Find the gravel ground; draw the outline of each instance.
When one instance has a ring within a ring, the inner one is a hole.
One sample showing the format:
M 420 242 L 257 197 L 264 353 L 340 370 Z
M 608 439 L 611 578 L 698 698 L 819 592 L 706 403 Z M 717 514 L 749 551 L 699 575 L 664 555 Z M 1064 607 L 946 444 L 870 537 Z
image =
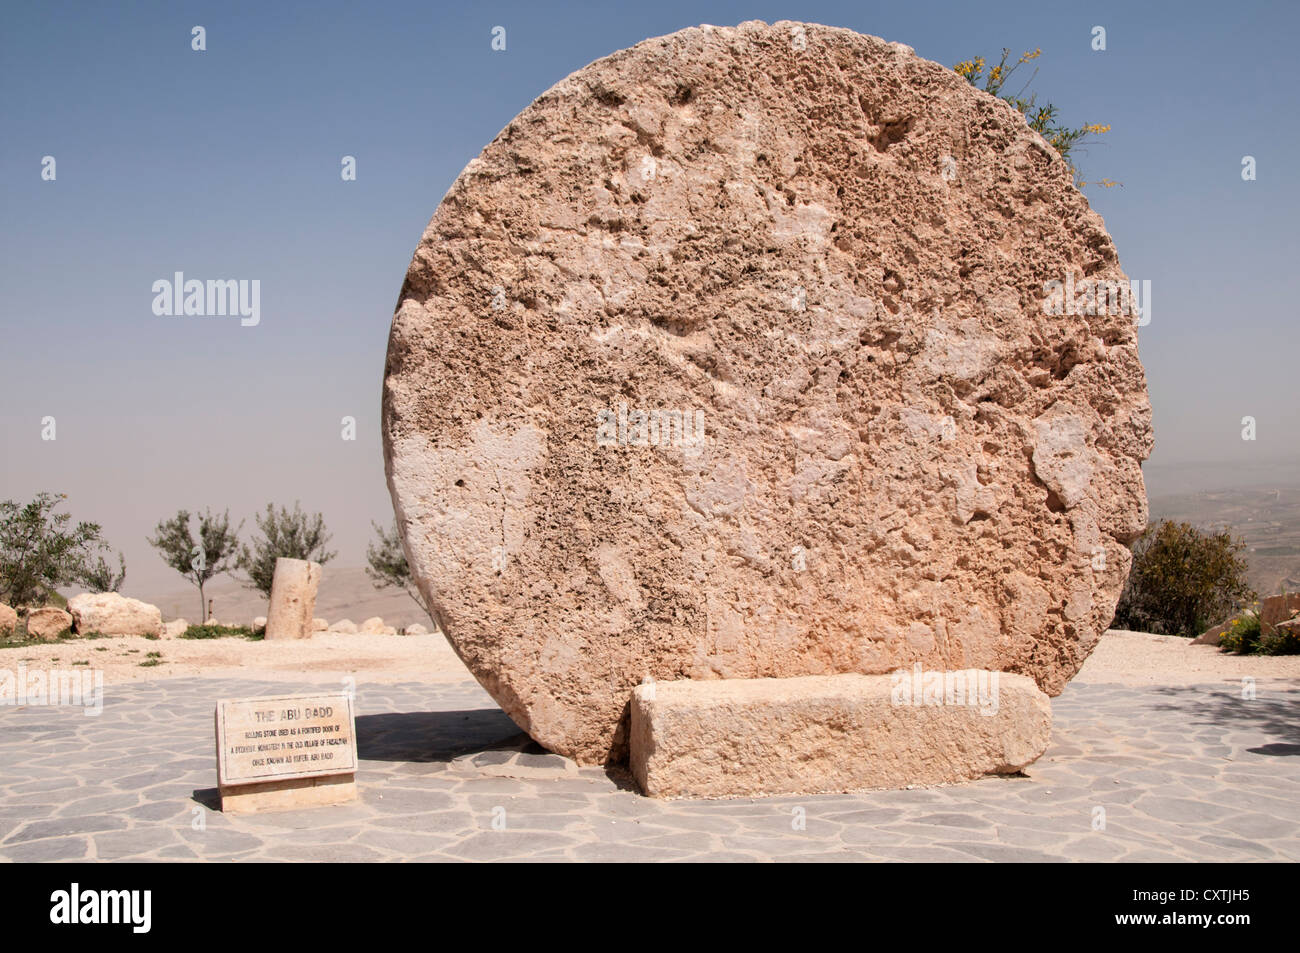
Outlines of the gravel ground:
M 0 650 L 0 668 L 13 669 L 20 660 L 29 668 L 70 668 L 76 663 L 89 663 L 88 668 L 103 672 L 105 684 L 193 676 L 220 678 L 239 677 L 287 681 L 317 681 L 361 675 L 371 682 L 414 681 L 443 682 L 471 677 L 442 635 L 405 636 L 317 633 L 311 639 L 296 641 L 250 641 L 242 638 L 149 640 L 137 637 L 117 637 L 86 640 L 71 639 L 58 642 Z M 157 665 L 141 665 L 156 660 Z M 152 660 L 150 653 L 160 653 Z
M 1201 684 L 1229 680 L 1239 682 L 1244 675 L 1260 679 L 1300 679 L 1300 656 L 1239 656 L 1226 653 L 1213 646 L 1191 644 L 1190 640 L 1174 636 L 1164 636 L 1120 630 L 1109 630 L 1076 676 L 1075 681 L 1140 686 Z
M 782 798 L 662 801 L 641 797 L 620 772 L 581 767 L 535 747 L 476 684 L 440 636 L 318 635 L 306 642 L 96 640 L 0 650 L 0 670 L 87 661 L 105 673 L 104 709 L 95 718 L 74 707 L 26 706 L 0 710 L 0 861 L 103 860 L 183 861 L 188 860 L 532 860 L 1205 861 L 1300 861 L 1300 761 L 1295 729 L 1300 693 L 1300 658 L 1238 658 L 1176 638 L 1110 631 L 1054 706 L 1053 744 L 1023 775 L 939 788 Z M 212 705 L 216 699 L 335 688 L 346 675 L 356 676 L 360 798 L 351 805 L 250 816 L 227 816 L 215 810 Z M 163 654 L 158 666 L 141 667 L 149 651 Z M 1254 676 L 1256 692 L 1243 693 L 1241 678 Z
M 236 638 L 209 640 L 150 640 L 130 637 L 62 641 L 50 644 L 0 650 L 0 668 L 12 668 L 21 660 L 30 668 L 54 665 L 67 668 L 80 661 L 104 673 L 105 685 L 135 680 L 202 675 L 206 676 L 315 681 L 359 674 L 371 682 L 423 681 L 440 682 L 465 680 L 470 674 L 441 635 L 401 636 L 319 633 L 304 641 L 254 642 Z M 1251 676 L 1260 679 L 1300 679 L 1300 656 L 1261 657 L 1229 655 L 1211 646 L 1194 646 L 1186 639 L 1117 630 L 1107 632 L 1076 678 L 1079 682 L 1137 685 L 1182 685 L 1217 682 Z M 159 664 L 142 666 L 153 652 L 160 653 Z

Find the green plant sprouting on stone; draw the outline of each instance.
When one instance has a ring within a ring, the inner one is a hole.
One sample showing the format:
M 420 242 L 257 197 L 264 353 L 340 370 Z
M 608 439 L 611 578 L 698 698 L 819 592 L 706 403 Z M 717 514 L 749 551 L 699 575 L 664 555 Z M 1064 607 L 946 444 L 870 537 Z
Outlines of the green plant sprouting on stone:
M 1051 103 L 1040 105 L 1037 101 L 1037 93 L 1026 94 L 1037 73 L 1037 68 L 1016 94 L 1004 94 L 1007 83 L 1018 68 L 1041 56 L 1041 48 L 1025 53 L 1009 66 L 1010 50 L 1004 47 L 999 63 L 989 69 L 984 57 L 975 57 L 957 64 L 953 69 L 972 85 L 1004 100 L 1024 116 L 1030 128 L 1042 135 L 1066 162 L 1078 188 L 1091 184 L 1081 180 L 1072 160 L 1072 151 L 1089 138 L 1107 133 L 1110 129 L 1109 125 L 1089 124 L 1074 128 L 1063 125 L 1059 120 L 1057 107 Z M 1109 179 L 1101 179 L 1092 184 L 1110 187 L 1121 184 Z

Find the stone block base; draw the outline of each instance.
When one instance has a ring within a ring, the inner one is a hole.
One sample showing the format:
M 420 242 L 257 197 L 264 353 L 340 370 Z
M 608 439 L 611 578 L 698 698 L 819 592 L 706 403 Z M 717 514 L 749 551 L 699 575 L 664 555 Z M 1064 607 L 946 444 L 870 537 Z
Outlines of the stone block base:
M 636 687 L 631 700 L 630 759 L 632 772 L 645 794 L 661 797 L 712 797 L 826 793 L 952 783 L 1019 771 L 1042 755 L 1050 740 L 1051 708 L 1048 697 L 1026 676 L 968 670 L 963 672 L 913 673 L 657 682 Z
M 355 773 L 322 777 L 262 782 L 251 784 L 219 787 L 222 813 L 245 814 L 336 805 L 349 802 L 356 799 Z

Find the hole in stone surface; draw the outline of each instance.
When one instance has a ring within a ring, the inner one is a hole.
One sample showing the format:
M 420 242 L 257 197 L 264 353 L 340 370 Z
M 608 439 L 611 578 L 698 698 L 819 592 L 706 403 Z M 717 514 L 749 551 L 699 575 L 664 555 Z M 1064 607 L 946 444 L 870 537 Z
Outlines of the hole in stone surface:
M 912 123 L 910 117 L 892 120 L 885 120 L 881 126 L 881 131 L 872 139 L 872 143 L 877 150 L 881 152 L 887 151 L 889 147 L 903 140 L 910 130 Z

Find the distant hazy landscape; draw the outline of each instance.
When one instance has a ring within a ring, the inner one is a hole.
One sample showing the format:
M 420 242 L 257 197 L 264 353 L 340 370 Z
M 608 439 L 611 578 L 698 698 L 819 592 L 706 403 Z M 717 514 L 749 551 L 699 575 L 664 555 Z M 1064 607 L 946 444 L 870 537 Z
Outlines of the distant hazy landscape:
M 1185 521 L 1205 530 L 1228 530 L 1232 535 L 1242 537 L 1246 543 L 1250 583 L 1261 596 L 1300 589 L 1300 486 L 1219 490 L 1177 494 L 1150 499 L 1151 517 Z
M 1243 467 L 1239 465 L 1147 465 L 1144 469 L 1148 489 L 1151 522 L 1161 518 L 1188 522 L 1204 530 L 1227 530 L 1246 541 L 1250 583 L 1261 596 L 1300 589 L 1300 464 L 1285 462 Z M 428 624 L 429 619 L 402 589 L 376 589 L 362 567 L 327 564 L 324 568 L 315 615 L 333 622 L 346 618 L 358 623 L 371 616 L 381 616 L 387 623 L 399 627 L 417 622 Z M 174 574 L 169 582 L 158 565 L 137 573 L 138 586 L 128 578 L 124 593 L 159 606 L 166 620 L 179 617 L 199 622 L 199 593 Z M 268 611 L 265 598 L 236 579 L 222 575 L 207 586 L 206 595 L 214 601 L 214 613 L 219 621 L 244 624 Z
M 1162 518 L 1190 522 L 1198 528 L 1215 531 L 1225 529 L 1246 540 L 1250 583 L 1261 596 L 1300 589 L 1300 480 L 1285 485 L 1169 493 L 1150 498 L 1151 521 Z M 397 627 L 418 622 L 428 624 L 428 618 L 405 592 L 392 588 L 376 590 L 362 567 L 338 567 L 325 565 L 315 615 L 334 622 L 347 617 L 358 623 L 374 615 Z M 206 595 L 214 601 L 214 612 L 219 621 L 246 624 L 254 617 L 267 614 L 265 598 L 228 576 L 213 580 L 206 588 Z M 197 589 L 180 585 L 128 586 L 127 593 L 159 606 L 166 619 L 181 617 L 198 622 L 199 603 Z
M 403 590 L 393 588 L 375 589 L 364 569 L 355 567 L 338 567 L 328 564 L 323 567 L 314 615 L 332 623 L 347 618 L 359 624 L 367 618 L 379 615 L 388 624 L 398 627 L 419 622 L 429 626 L 430 619 Z M 213 614 L 220 622 L 247 625 L 254 617 L 267 615 L 268 601 L 257 591 L 243 586 L 237 579 L 223 575 L 205 586 L 205 595 L 213 601 Z M 124 593 L 159 606 L 165 619 L 184 618 L 192 622 L 200 622 L 198 590 L 192 586 L 158 586 L 133 589 L 127 584 Z
M 1226 530 L 1245 541 L 1250 583 L 1261 596 L 1300 589 L 1300 461 L 1274 462 L 1217 464 L 1145 465 L 1144 472 L 1148 493 L 1151 520 L 1164 519 L 1188 522 L 1203 530 L 1216 531 Z

